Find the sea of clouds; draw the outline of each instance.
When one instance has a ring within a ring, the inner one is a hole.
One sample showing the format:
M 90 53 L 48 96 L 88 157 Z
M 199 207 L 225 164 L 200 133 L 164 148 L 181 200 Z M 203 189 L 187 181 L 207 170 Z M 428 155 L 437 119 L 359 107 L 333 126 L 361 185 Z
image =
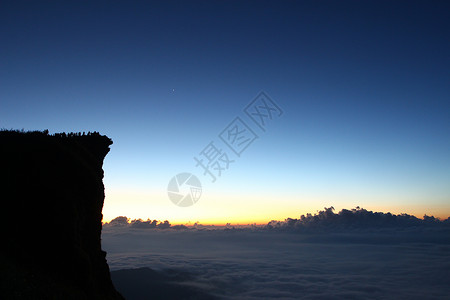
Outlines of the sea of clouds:
M 442 222 L 435 219 L 417 220 L 410 216 L 395 216 L 391 223 L 380 223 L 382 218 L 390 219 L 392 215 L 383 214 L 373 218 L 363 210 L 355 210 L 343 219 L 330 211 L 326 210 L 316 215 L 298 219 L 289 219 L 282 222 L 272 222 L 265 226 L 252 226 L 243 228 L 223 227 L 172 227 L 167 224 L 160 226 L 148 226 L 113 223 L 104 225 L 102 237 L 103 248 L 108 252 L 107 257 L 115 287 L 128 299 L 331 299 L 447 299 L 450 292 L 450 228 L 448 221 Z M 365 214 L 365 223 L 360 217 Z

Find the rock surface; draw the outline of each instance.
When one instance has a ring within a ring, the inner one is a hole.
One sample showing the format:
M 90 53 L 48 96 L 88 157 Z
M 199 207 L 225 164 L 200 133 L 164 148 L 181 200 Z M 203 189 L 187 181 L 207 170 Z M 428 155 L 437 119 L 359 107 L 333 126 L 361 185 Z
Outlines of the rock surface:
M 102 211 L 104 197 L 103 172 L 102 164 L 112 142 L 109 138 L 95 133 L 86 135 L 76 134 L 64 134 L 48 135 L 48 132 L 34 132 L 0 131 L 0 192 L 2 203 L 1 229 L 2 245 L 0 249 L 0 298 L 5 299 L 124 299 L 115 289 L 111 281 L 109 269 L 105 257 L 107 253 L 101 250 Z

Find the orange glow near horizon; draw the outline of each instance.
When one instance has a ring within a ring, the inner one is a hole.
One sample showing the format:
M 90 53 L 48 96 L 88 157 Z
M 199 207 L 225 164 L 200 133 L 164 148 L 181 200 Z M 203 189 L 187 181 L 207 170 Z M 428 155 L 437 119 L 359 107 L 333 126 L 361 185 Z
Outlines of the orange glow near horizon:
M 397 214 L 405 213 L 422 219 L 424 215 L 432 216 L 442 219 L 447 219 L 450 215 L 450 202 L 445 199 L 439 199 L 434 202 L 429 201 L 426 205 L 421 197 L 403 197 L 400 202 L 398 196 L 384 195 L 379 195 L 368 197 L 361 194 L 323 194 L 315 196 L 308 194 L 299 195 L 289 194 L 267 194 L 263 197 L 259 195 L 255 195 L 250 192 L 231 193 L 226 191 L 208 192 L 194 206 L 188 207 L 179 207 L 170 202 L 165 191 L 155 191 L 137 187 L 107 188 L 105 202 L 103 210 L 103 222 L 108 222 L 119 216 L 125 216 L 131 220 L 135 219 L 163 221 L 167 220 L 172 224 L 193 224 L 197 222 L 204 225 L 224 225 L 228 223 L 244 225 L 251 224 L 266 224 L 272 220 L 282 221 L 288 218 L 297 218 L 308 213 L 315 214 L 326 207 L 334 206 L 336 214 L 343 209 L 352 209 L 358 206 L 370 211 Z
M 212 207 L 215 205 L 199 205 L 196 209 L 188 208 L 180 208 L 175 206 L 167 208 L 156 205 L 147 204 L 139 206 L 135 210 L 131 209 L 129 205 L 115 205 L 114 210 L 108 209 L 104 210 L 103 222 L 106 223 L 119 216 L 125 216 L 131 220 L 136 219 L 141 219 L 145 221 L 148 219 L 162 221 L 168 220 L 173 225 L 192 225 L 196 222 L 203 225 L 209 225 L 222 226 L 228 223 L 235 225 L 245 225 L 252 224 L 261 225 L 266 224 L 272 220 L 282 221 L 288 218 L 297 218 L 308 213 L 315 214 L 320 210 L 331 205 L 303 208 L 299 205 L 298 207 L 283 207 L 267 209 L 266 206 L 251 210 L 248 208 L 236 212 L 230 209 L 227 210 L 222 207 Z M 359 206 L 370 211 L 397 214 L 405 213 L 422 219 L 424 215 L 433 216 L 442 220 L 447 219 L 450 215 L 450 208 L 442 209 L 442 207 L 424 207 L 421 205 L 412 206 L 406 210 L 401 207 L 385 205 L 381 206 L 364 205 L 366 206 Z M 336 214 L 343 209 L 353 209 L 358 205 L 340 207 L 334 206 Z M 188 217 L 184 212 L 190 212 Z
M 253 225 L 251 224 L 260 225 L 264 225 L 268 223 L 273 220 L 279 221 L 283 221 L 288 218 L 299 218 L 297 217 L 293 217 L 273 218 L 249 219 L 227 219 L 229 220 L 221 219 L 199 219 L 194 221 L 185 219 L 185 220 L 178 219 L 162 218 L 152 218 L 132 217 L 126 216 L 130 221 L 136 219 L 141 219 L 145 221 L 148 219 L 162 221 L 168 220 L 172 225 L 193 225 L 197 222 L 200 224 L 205 225 L 224 226 L 228 224 L 235 225 Z M 115 218 L 119 216 L 125 216 L 123 215 L 118 215 L 113 217 L 104 217 L 102 221 L 104 223 L 108 223 Z M 441 215 L 432 215 L 439 219 L 444 220 L 450 217 L 450 214 L 445 214 Z M 409 215 L 412 215 L 418 218 L 422 219 L 425 214 L 415 214 L 409 213 Z M 393 214 L 399 214 L 401 213 L 390 212 Z M 380 211 L 386 213 L 388 211 Z M 378 209 L 376 212 L 380 212 Z M 430 216 L 432 214 L 426 214 Z

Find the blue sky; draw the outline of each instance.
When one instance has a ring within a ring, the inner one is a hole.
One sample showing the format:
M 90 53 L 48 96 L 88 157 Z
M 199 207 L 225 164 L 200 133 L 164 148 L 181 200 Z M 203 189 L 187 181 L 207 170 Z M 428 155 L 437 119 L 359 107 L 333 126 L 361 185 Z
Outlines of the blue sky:
M 332 205 L 338 208 L 360 206 L 375 210 L 446 216 L 450 215 L 450 162 L 449 39 L 449 5 L 444 1 L 192 1 L 172 1 L 123 3 L 100 1 L 85 3 L 65 1 L 60 3 L 4 1 L 0 5 L 0 128 L 48 129 L 52 132 L 71 131 L 99 131 L 115 141 L 105 161 L 106 198 L 104 210 L 105 220 L 122 214 L 130 217 L 168 219 L 172 221 L 235 222 L 262 222 L 268 219 L 290 217 Z M 283 109 L 284 114 L 272 122 L 265 133 L 254 127 L 259 137 L 214 184 L 204 177 L 193 159 L 211 140 L 219 141 L 218 134 L 237 116 L 244 116 L 243 108 L 263 90 Z M 202 198 L 191 208 L 179 208 L 169 201 L 166 190 L 170 178 L 180 172 L 191 172 L 199 176 L 204 188 Z

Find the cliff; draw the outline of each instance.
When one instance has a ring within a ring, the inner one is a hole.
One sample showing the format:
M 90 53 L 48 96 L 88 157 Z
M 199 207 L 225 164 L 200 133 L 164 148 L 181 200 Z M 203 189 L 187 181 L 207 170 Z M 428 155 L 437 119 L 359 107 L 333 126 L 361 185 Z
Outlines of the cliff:
M 107 253 L 101 250 L 102 209 L 104 199 L 103 172 L 102 167 L 104 159 L 112 142 L 109 138 L 96 133 L 87 135 L 73 134 L 59 134 L 51 136 L 46 132 L 32 132 L 0 131 L 0 194 L 2 205 L 2 215 L 0 219 L 0 232 L 2 241 L 0 251 L 0 299 L 123 299 L 113 286 L 105 257 Z

